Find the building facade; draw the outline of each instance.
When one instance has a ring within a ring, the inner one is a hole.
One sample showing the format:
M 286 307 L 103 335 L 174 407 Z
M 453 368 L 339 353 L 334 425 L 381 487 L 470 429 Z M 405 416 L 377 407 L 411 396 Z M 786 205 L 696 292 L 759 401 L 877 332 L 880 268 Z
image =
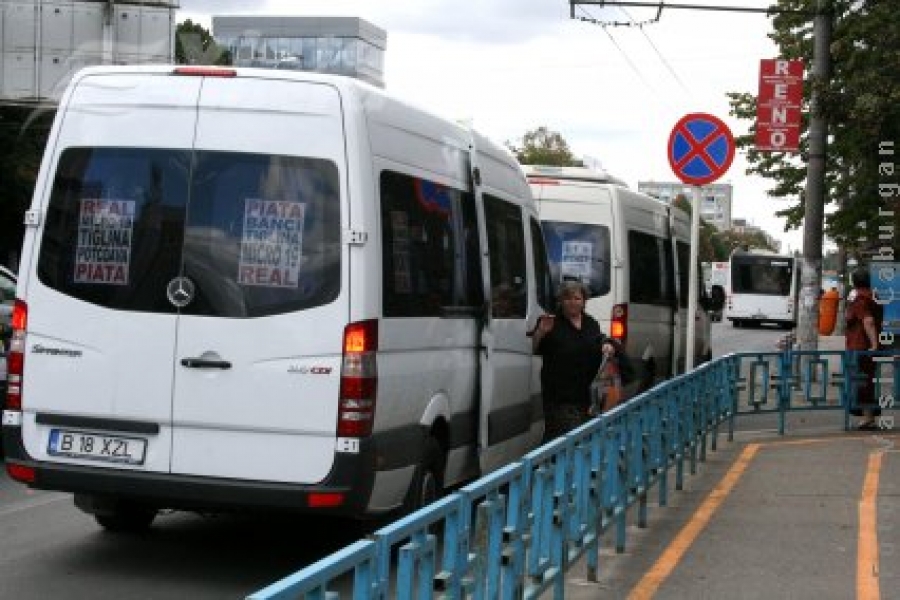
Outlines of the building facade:
M 703 219 L 714 226 L 720 231 L 732 229 L 732 212 L 733 186 L 729 184 L 707 184 L 701 188 L 702 192 L 700 214 Z M 683 195 L 690 201 L 693 197 L 693 187 L 680 182 L 660 182 L 647 181 L 638 183 L 638 191 L 656 197 L 668 203 L 673 202 L 678 195 Z
M 234 66 L 304 70 L 353 76 L 380 87 L 384 87 L 384 56 L 387 40 L 387 32 L 362 19 L 353 17 L 229 16 L 212 16 L 212 33 L 217 43 L 230 51 Z
M 56 102 L 73 73 L 84 66 L 106 64 L 172 63 L 174 54 L 174 37 L 178 0 L 1 0 L 0 9 L 0 100 L 8 102 Z

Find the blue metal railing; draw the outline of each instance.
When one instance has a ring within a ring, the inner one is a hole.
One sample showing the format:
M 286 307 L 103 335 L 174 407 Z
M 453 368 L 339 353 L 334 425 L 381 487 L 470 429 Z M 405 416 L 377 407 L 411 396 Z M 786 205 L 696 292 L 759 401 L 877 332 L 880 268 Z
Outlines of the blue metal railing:
M 844 410 L 844 425 L 849 428 L 851 409 L 858 407 L 855 383 L 860 380 L 859 357 L 872 354 L 876 359 L 875 395 L 888 410 L 894 408 L 900 385 L 898 356 L 888 353 L 788 351 L 731 354 L 661 384 L 624 404 L 452 494 L 375 532 L 369 539 L 359 541 L 249 596 L 250 600 L 352 598 L 357 600 L 395 598 L 536 598 L 551 589 L 554 598 L 564 598 L 564 577 L 569 566 L 584 557 L 589 581 L 598 580 L 600 537 L 611 531 L 617 553 L 626 551 L 628 511 L 633 510 L 639 527 L 647 526 L 649 492 L 656 485 L 659 506 L 666 506 L 671 472 L 676 490 L 683 488 L 685 469 L 694 474 L 709 448 L 715 452 L 720 427 L 727 426 L 728 438 L 733 439 L 736 417 L 751 414 L 778 414 L 780 433 L 784 433 L 786 412 L 812 410 Z
M 787 414 L 791 412 L 818 410 L 843 411 L 844 429 L 849 429 L 852 412 L 860 407 L 857 395 L 858 384 L 868 376 L 860 370 L 860 357 L 872 357 L 875 364 L 874 396 L 887 409 L 897 408 L 896 399 L 900 390 L 900 380 L 896 377 L 898 358 L 896 353 L 888 351 L 874 352 L 836 351 L 799 351 L 740 353 L 727 356 L 719 360 L 730 362 L 734 409 L 730 415 L 729 433 L 733 435 L 735 418 L 749 414 L 778 414 L 778 434 L 785 434 Z M 893 429 L 893 420 L 886 417 L 881 426 Z

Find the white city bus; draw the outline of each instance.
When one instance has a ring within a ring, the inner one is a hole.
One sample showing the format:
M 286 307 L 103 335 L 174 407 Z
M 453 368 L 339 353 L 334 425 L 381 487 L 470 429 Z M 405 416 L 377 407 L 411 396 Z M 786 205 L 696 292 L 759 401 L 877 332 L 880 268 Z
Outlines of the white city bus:
M 736 327 L 750 326 L 765 323 L 774 323 L 787 328 L 795 327 L 797 318 L 797 302 L 799 286 L 799 261 L 793 256 L 781 255 L 761 250 L 742 251 L 737 249 L 730 257 L 725 317 Z

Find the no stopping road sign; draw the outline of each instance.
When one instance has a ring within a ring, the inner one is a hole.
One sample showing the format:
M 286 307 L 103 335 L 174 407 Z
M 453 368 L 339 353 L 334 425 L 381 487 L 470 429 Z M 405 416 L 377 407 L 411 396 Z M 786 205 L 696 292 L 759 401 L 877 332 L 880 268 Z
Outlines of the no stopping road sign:
M 677 122 L 670 135 L 668 145 L 668 158 L 673 172 L 684 183 L 698 186 L 713 182 L 726 173 L 734 158 L 735 146 L 733 136 L 725 123 L 716 117 L 705 113 L 692 113 L 683 117 Z

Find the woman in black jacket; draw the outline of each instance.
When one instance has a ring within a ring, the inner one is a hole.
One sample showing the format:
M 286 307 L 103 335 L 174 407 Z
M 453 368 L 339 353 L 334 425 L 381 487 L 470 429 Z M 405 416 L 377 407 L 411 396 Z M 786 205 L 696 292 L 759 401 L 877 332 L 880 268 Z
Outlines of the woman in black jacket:
M 533 335 L 533 348 L 535 353 L 543 357 L 541 378 L 545 423 L 544 442 L 549 441 L 590 419 L 591 396 L 590 387 L 606 354 L 612 356 L 616 351 L 616 345 L 601 330 L 598 322 L 584 310 L 589 291 L 581 282 L 567 281 L 562 284 L 558 297 L 559 307 L 555 314 L 541 316 Z

